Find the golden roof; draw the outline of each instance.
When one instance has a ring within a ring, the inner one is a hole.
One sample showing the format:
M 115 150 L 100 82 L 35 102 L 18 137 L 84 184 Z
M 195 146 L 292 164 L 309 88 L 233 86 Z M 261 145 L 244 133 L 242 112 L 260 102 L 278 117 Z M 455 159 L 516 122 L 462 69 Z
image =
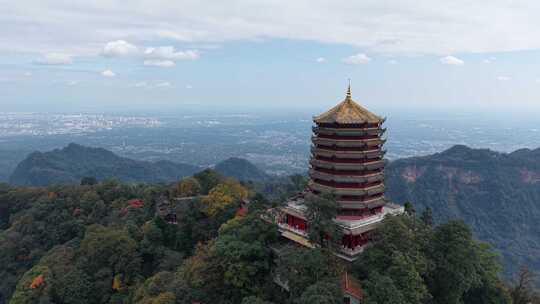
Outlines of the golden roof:
M 329 110 L 313 118 L 316 123 L 327 123 L 350 124 L 375 123 L 383 122 L 383 119 L 360 105 L 352 100 L 350 86 L 349 84 L 345 100 L 340 103 Z

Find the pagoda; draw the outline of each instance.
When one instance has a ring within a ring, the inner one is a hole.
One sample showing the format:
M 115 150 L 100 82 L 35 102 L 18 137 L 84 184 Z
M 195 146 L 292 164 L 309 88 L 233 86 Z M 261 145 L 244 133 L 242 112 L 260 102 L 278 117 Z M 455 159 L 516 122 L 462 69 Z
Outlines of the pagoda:
M 348 261 L 354 260 L 370 242 L 372 232 L 387 214 L 403 214 L 403 207 L 390 203 L 385 199 L 384 172 L 385 163 L 383 146 L 386 141 L 382 137 L 386 130 L 382 126 L 385 120 L 352 100 L 350 83 L 344 100 L 329 110 L 313 118 L 314 122 L 309 173 L 310 180 L 307 189 L 302 193 L 290 199 L 277 213 L 279 228 L 282 236 L 308 247 L 314 247 L 307 238 L 308 223 L 304 214 L 306 210 L 304 197 L 308 192 L 317 195 L 331 193 L 336 199 L 338 206 L 338 214 L 335 220 L 343 229 L 343 237 L 341 241 L 341 250 L 335 254 Z

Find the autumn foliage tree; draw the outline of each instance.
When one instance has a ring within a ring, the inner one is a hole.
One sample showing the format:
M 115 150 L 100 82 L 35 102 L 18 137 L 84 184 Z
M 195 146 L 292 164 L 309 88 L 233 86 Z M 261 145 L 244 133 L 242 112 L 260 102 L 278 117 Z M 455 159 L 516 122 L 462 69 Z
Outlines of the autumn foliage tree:
M 187 197 L 194 196 L 200 194 L 202 188 L 198 180 L 192 177 L 186 177 L 177 183 L 176 188 L 176 192 L 178 196 L 183 197 Z
M 227 179 L 213 188 L 212 188 L 207 196 L 203 198 L 202 202 L 206 205 L 206 212 L 209 216 L 213 216 L 224 209 L 229 205 L 235 202 L 239 202 L 241 200 L 247 199 L 249 194 L 248 190 L 237 181 L 233 179 Z

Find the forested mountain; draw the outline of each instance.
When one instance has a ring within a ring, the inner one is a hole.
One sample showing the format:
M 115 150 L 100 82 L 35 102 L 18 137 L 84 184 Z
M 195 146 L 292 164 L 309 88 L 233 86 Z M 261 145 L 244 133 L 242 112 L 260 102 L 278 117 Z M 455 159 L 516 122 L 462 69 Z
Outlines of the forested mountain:
M 387 218 L 374 236 L 376 242 L 351 265 L 345 265 L 326 247 L 309 249 L 293 246 L 279 238 L 277 225 L 262 219 L 262 215 L 275 204 L 243 185 L 212 170 L 205 170 L 171 185 L 124 184 L 111 180 L 89 185 L 72 185 L 41 187 L 14 187 L 0 184 L 0 303 L 21 304 L 44 303 L 67 304 L 133 303 L 140 304 L 187 304 L 200 303 L 247 304 L 286 304 L 343 303 L 344 273 L 360 285 L 364 304 L 388 303 L 437 304 L 459 303 L 468 304 L 511 304 L 511 298 L 525 300 L 517 303 L 534 303 L 529 283 L 516 286 L 505 285 L 499 278 L 500 266 L 489 246 L 473 239 L 467 226 L 459 222 L 450 222 L 433 228 L 428 222 L 409 215 Z M 289 283 L 287 291 L 274 283 L 274 274 Z M 238 212 L 246 198 L 251 201 L 247 212 Z M 317 229 L 322 226 L 314 223 L 308 226 Z M 332 212 L 321 216 L 327 219 Z M 290 184 L 301 184 L 291 179 Z
M 214 169 L 219 172 L 226 176 L 230 176 L 242 181 L 264 181 L 272 178 L 262 170 L 250 162 L 244 159 L 238 158 L 230 158 L 217 164 Z
M 449 150 L 433 155 L 398 160 L 390 163 L 386 170 L 387 197 L 396 202 L 403 203 L 409 201 L 414 205 L 417 211 L 421 211 L 427 207 L 431 208 L 436 222 L 441 223 L 453 219 L 462 219 L 469 225 L 477 238 L 491 243 L 502 253 L 507 274 L 514 273 L 522 265 L 527 265 L 536 271 L 540 271 L 540 185 L 540 149 L 534 150 L 522 149 L 509 154 L 499 153 L 483 149 L 472 149 L 465 146 L 455 146 Z
M 66 147 L 48 152 L 35 152 L 31 154 L 17 166 L 10 178 L 10 183 L 16 185 L 41 186 L 55 184 L 78 184 L 83 177 L 94 177 L 98 180 L 109 178 L 115 178 L 124 182 L 147 182 L 151 183 L 162 182 L 171 182 L 192 174 L 203 169 L 197 166 L 167 161 L 150 162 L 133 160 L 119 156 L 110 151 L 100 148 L 87 147 L 72 143 Z M 233 177 L 243 181 L 259 181 L 266 180 L 270 177 L 266 173 L 247 161 L 239 158 L 231 158 L 217 164 L 215 170 L 225 175 Z
M 80 182 L 81 178 L 91 176 L 100 180 L 113 177 L 126 182 L 156 182 L 173 181 L 201 170 L 199 167 L 186 164 L 179 164 L 167 161 L 150 162 L 138 161 L 121 157 L 105 149 L 87 147 L 72 143 L 66 147 L 48 152 L 35 152 L 31 154 L 17 166 L 10 178 L 10 183 L 17 185 L 27 185 L 38 186 L 54 184 L 75 184 Z
M 506 277 L 516 273 L 520 265 L 526 265 L 536 272 L 540 271 L 540 227 L 537 223 L 540 216 L 540 149 L 534 150 L 523 149 L 507 154 L 480 149 L 473 149 L 463 146 L 456 146 L 448 150 L 434 155 L 397 160 L 389 163 L 386 170 L 387 197 L 397 203 L 411 202 L 419 214 L 428 207 L 432 210 L 435 222 L 441 224 L 453 219 L 463 219 L 471 228 L 475 238 L 491 243 L 502 254 Z M 101 180 L 111 176 L 127 182 L 136 181 L 140 182 L 173 181 L 202 169 L 197 167 L 166 162 L 141 162 L 119 157 L 108 151 L 71 144 L 63 149 L 45 153 L 34 153 L 19 165 L 11 180 L 17 184 L 34 185 L 62 183 L 79 184 L 82 177 L 94 176 Z M 294 176 L 291 180 L 272 178 L 245 160 L 232 158 L 216 165 L 215 170 L 226 176 L 234 176 L 242 180 L 260 181 L 250 186 L 278 201 L 290 193 L 305 187 L 305 179 L 301 176 Z M 43 194 L 35 198 L 27 190 L 18 190 L 17 195 L 10 192 L 8 199 L 17 212 L 6 213 L 6 206 L 0 205 L 0 227 L 9 227 L 9 221 L 25 219 L 24 208 L 28 207 L 28 200 L 41 201 Z M 210 169 L 197 174 L 200 182 L 194 183 L 189 179 L 179 185 L 176 192 L 199 190 L 209 193 L 214 182 L 222 178 L 220 174 L 208 175 Z M 218 189 L 210 196 L 218 202 L 227 193 L 222 189 Z M 89 198 L 83 196 L 74 199 L 82 204 Z M 107 195 L 107 191 L 101 189 L 100 196 Z M 59 187 L 59 191 L 73 191 Z M 130 198 L 141 194 L 129 194 Z M 10 234 L 4 234 L 4 240 Z

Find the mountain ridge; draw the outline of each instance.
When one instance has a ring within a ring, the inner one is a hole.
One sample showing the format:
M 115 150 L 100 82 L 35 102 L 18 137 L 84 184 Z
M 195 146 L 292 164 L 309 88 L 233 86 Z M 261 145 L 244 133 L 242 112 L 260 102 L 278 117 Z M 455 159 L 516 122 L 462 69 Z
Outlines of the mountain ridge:
M 102 180 L 106 178 L 116 178 L 125 182 L 172 182 L 205 169 L 204 167 L 164 160 L 153 162 L 135 160 L 119 156 L 112 152 L 103 148 L 95 147 L 88 147 L 71 142 L 67 147 L 46 152 L 32 152 L 24 160 L 19 163 L 9 178 L 10 184 L 26 186 L 45 186 L 51 184 L 78 184 L 82 178 L 90 176 Z M 270 176 L 246 160 L 238 158 L 231 158 L 218 163 L 215 167 L 216 171 L 228 176 L 234 177 L 240 180 L 267 180 Z
M 523 263 L 536 270 L 540 270 L 540 227 L 536 224 L 540 216 L 540 149 L 522 149 L 509 153 L 502 153 L 484 149 L 474 149 L 463 146 L 455 146 L 443 152 L 425 156 L 402 159 L 391 162 L 386 169 L 385 176 L 388 198 L 398 203 L 411 202 L 419 213 L 428 206 L 432 209 L 435 222 L 440 223 L 453 219 L 462 219 L 471 227 L 476 237 L 489 242 L 501 253 L 506 266 L 507 275 L 514 274 Z

